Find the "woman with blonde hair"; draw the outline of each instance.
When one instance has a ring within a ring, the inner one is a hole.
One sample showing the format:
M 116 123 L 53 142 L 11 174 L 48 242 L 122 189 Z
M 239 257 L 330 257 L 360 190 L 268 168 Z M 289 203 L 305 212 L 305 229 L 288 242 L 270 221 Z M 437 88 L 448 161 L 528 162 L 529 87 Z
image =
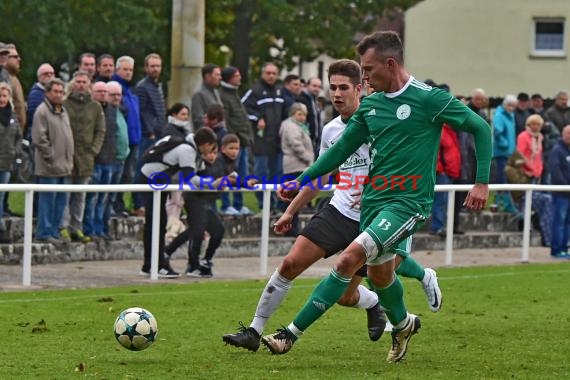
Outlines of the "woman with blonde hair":
M 519 170 L 527 179 L 528 183 L 539 184 L 543 170 L 543 137 L 541 130 L 544 124 L 543 118 L 538 113 L 530 116 L 526 119 L 525 126 L 525 130 L 520 133 L 517 137 L 517 150 L 525 160 Z M 550 193 L 534 191 L 532 195 L 532 203 L 533 209 L 538 217 L 543 243 L 546 246 L 550 246 L 552 233 L 552 222 L 553 218 L 552 199 Z M 522 199 L 519 206 L 522 210 Z
M 520 133 L 517 138 L 517 150 L 524 156 L 525 160 L 522 169 L 526 176 L 530 178 L 529 182 L 538 183 L 541 177 L 543 169 L 543 158 L 542 160 L 543 138 L 541 132 L 544 122 L 543 118 L 537 114 L 529 116 L 526 120 L 525 125 L 525 130 Z
M 12 91 L 10 86 L 6 83 L 0 83 L 0 136 L 2 136 L 4 142 L 3 147 L 0 151 L 0 183 L 5 184 L 9 182 L 13 163 L 22 136 L 20 126 L 12 105 Z M 4 198 L 6 193 L 0 191 L 0 243 L 6 243 L 10 241 L 3 218 L 4 208 Z

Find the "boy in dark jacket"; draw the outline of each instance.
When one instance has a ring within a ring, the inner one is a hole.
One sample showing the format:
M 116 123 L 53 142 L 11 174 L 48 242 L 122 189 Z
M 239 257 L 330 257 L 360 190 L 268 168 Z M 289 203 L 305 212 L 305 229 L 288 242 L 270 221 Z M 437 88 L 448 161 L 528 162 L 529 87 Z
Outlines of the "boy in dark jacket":
M 189 191 L 183 193 L 184 203 L 188 217 L 188 228 L 174 239 L 165 249 L 165 253 L 170 256 L 185 242 L 189 240 L 188 254 L 189 262 L 186 272 L 186 276 L 207 278 L 212 277 L 212 260 L 223 239 L 225 230 L 221 220 L 216 211 L 216 201 L 219 196 L 219 192 L 196 191 Z M 243 179 L 238 178 L 235 170 L 236 160 L 239 153 L 239 140 L 237 136 L 232 134 L 227 134 L 222 140 L 220 153 L 214 152 L 202 155 L 205 165 L 205 169 L 197 174 L 212 181 L 204 181 L 199 189 L 204 190 L 211 189 L 220 191 L 223 187 L 236 185 L 239 181 L 240 186 L 253 186 L 254 181 L 250 180 L 245 183 Z M 204 258 L 200 261 L 200 253 L 206 230 L 209 234 L 210 238 Z

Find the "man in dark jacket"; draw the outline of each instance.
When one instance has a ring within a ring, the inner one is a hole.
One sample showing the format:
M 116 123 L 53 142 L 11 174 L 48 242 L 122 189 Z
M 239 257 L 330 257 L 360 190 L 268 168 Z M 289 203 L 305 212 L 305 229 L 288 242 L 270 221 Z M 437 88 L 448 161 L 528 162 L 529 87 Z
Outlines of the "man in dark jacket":
M 222 81 L 220 91 L 220 96 L 223 104 L 226 127 L 229 133 L 237 135 L 240 141 L 240 152 L 236 164 L 238 173 L 244 177 L 249 176 L 249 152 L 253 143 L 253 131 L 249 122 L 247 112 L 238 95 L 238 89 L 241 84 L 241 74 L 237 68 L 229 66 L 222 71 Z M 230 207 L 229 194 L 227 193 L 222 194 L 222 211 L 227 213 L 231 206 L 235 211 L 234 215 L 249 215 L 253 213 L 243 204 L 243 197 L 241 192 L 233 192 L 233 203 Z
M 308 79 L 306 87 L 301 93 L 300 96 L 301 101 L 306 105 L 308 110 L 307 121 L 309 128 L 311 139 L 312 140 L 315 154 L 317 156 L 320 149 L 320 136 L 322 128 L 322 123 L 317 99 L 322 89 L 322 81 L 318 78 L 315 77 Z
M 54 78 L 55 74 L 54 68 L 49 63 L 45 63 L 40 65 L 37 71 L 37 76 L 38 82 L 35 83 L 28 94 L 27 103 L 27 115 L 26 138 L 31 138 L 31 131 L 34 113 L 39 105 L 43 102 L 45 94 L 45 84 L 50 80 Z
M 91 180 L 91 184 L 96 184 L 107 185 L 111 183 L 117 148 L 116 144 L 117 124 L 117 109 L 111 105 L 107 103 L 107 85 L 101 81 L 95 83 L 92 88 L 93 95 L 93 99 L 99 103 L 103 109 L 105 116 L 105 135 L 101 149 L 95 159 L 95 166 Z M 97 239 L 102 238 L 106 240 L 110 240 L 110 236 L 105 233 L 105 224 L 109 221 L 105 219 L 105 209 L 109 192 L 88 192 L 86 198 L 85 212 L 83 223 L 83 233 L 93 239 Z
M 163 130 L 166 126 L 166 112 L 164 96 L 160 79 L 162 59 L 156 52 L 145 56 L 145 71 L 147 75 L 138 83 L 134 91 L 139 99 L 142 134 L 143 139 L 139 149 L 143 151 L 155 142 L 157 138 L 160 138 Z
M 281 123 L 287 116 L 285 112 L 285 105 L 281 89 L 276 84 L 279 73 L 278 67 L 272 63 L 265 63 L 262 68 L 261 78 L 246 93 L 242 99 L 255 134 L 253 150 L 254 154 L 254 175 L 259 178 L 265 178 L 269 180 L 274 177 L 282 176 L 282 153 L 280 147 L 279 131 Z M 259 207 L 262 208 L 262 192 L 257 192 Z
M 167 124 L 166 119 L 166 111 L 163 92 L 161 87 L 160 78 L 162 61 L 160 56 L 154 52 L 145 57 L 144 64 L 146 75 L 137 85 L 134 91 L 139 101 L 142 138 L 138 147 L 137 160 L 135 170 L 135 182 L 138 182 L 138 177 L 143 164 L 142 160 L 142 156 L 145 150 L 154 144 L 161 135 Z M 142 217 L 142 194 L 133 192 L 134 214 Z
M 557 258 L 570 259 L 570 254 L 568 251 L 568 232 L 570 228 L 570 194 L 566 192 L 552 192 L 552 208 L 554 213 L 552 223 L 551 256 Z M 550 154 L 548 163 L 552 185 L 570 185 L 570 125 L 563 127 L 561 140 L 557 142 Z

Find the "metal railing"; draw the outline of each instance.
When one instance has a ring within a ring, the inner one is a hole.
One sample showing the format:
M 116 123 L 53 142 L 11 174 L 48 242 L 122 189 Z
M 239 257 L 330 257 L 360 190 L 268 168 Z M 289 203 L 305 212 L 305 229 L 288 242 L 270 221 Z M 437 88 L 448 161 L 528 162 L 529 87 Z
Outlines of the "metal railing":
M 147 185 L 55 185 L 34 184 L 0 184 L 0 192 L 25 192 L 25 199 L 22 286 L 31 286 L 33 196 L 35 192 L 153 192 L 153 214 L 151 264 L 150 277 L 153 281 L 158 279 L 158 250 L 160 218 L 160 191 L 178 191 L 182 190 L 176 185 L 171 185 L 161 190 L 155 190 Z M 570 192 L 570 186 L 538 185 L 517 185 L 505 184 L 503 185 L 489 185 L 490 190 L 499 191 L 525 191 L 523 242 L 521 254 L 521 262 L 526 263 L 529 259 L 532 199 L 532 191 L 553 192 Z M 277 189 L 277 185 L 265 185 L 262 190 L 254 190 L 244 189 L 231 191 L 253 192 L 251 191 L 263 191 L 261 238 L 260 251 L 260 275 L 266 276 L 267 272 L 270 222 L 270 205 L 271 193 Z M 445 264 L 449 266 L 453 264 L 453 236 L 455 192 L 460 191 L 469 191 L 473 185 L 435 185 L 435 192 L 443 191 L 448 193 L 445 254 Z M 208 191 L 206 190 L 189 190 L 184 187 L 183 191 Z

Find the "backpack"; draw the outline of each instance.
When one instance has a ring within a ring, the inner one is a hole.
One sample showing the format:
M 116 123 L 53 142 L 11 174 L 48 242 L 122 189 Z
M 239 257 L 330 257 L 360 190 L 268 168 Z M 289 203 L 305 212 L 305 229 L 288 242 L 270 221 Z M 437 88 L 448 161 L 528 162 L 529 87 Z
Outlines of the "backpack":
M 159 140 L 152 146 L 145 150 L 143 154 L 142 159 L 143 164 L 156 162 L 163 163 L 164 154 L 175 148 L 180 145 L 185 143 L 191 146 L 196 150 L 195 146 L 184 138 L 177 136 L 169 135 L 164 137 Z
M 27 139 L 22 139 L 19 143 L 19 145 L 16 150 L 16 154 L 14 158 L 11 179 L 12 183 L 18 183 L 25 184 L 34 183 L 34 154 L 32 145 Z

